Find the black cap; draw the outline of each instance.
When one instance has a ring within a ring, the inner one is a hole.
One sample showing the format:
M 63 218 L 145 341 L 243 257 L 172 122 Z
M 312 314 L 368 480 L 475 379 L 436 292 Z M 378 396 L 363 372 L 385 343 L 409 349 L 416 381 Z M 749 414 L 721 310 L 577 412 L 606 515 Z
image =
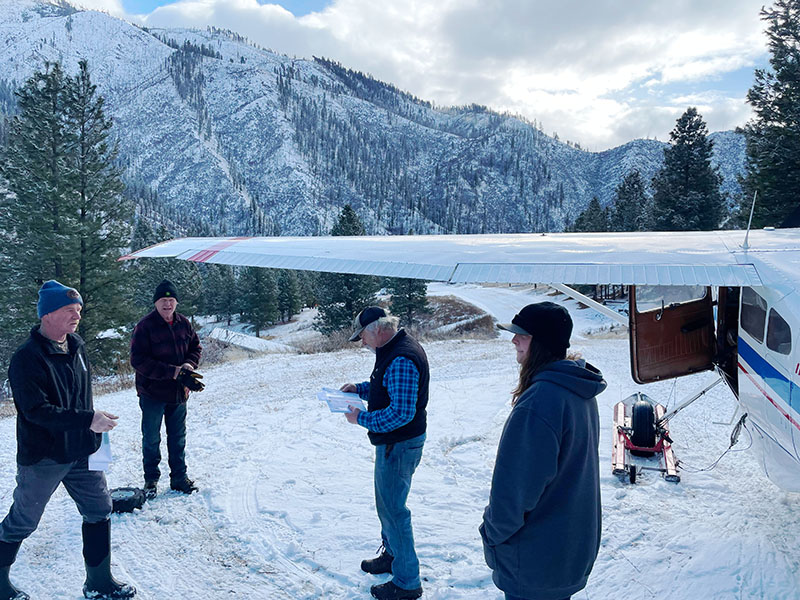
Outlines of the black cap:
M 387 316 L 386 312 L 383 308 L 376 306 L 371 306 L 364 309 L 355 317 L 353 325 L 354 329 L 354 333 L 349 339 L 349 341 L 353 342 L 359 339 L 365 327 L 371 323 L 376 321 L 381 318 Z
M 174 285 L 168 280 L 164 279 L 156 288 L 153 297 L 153 304 L 160 299 L 166 297 L 175 298 L 176 301 L 178 301 L 178 294 L 176 289 Z
M 569 312 L 563 307 L 552 302 L 546 301 L 527 305 L 514 316 L 511 324 L 498 324 L 499 328 L 521 335 L 529 335 L 539 343 L 554 352 L 559 352 L 568 348 L 573 325 Z

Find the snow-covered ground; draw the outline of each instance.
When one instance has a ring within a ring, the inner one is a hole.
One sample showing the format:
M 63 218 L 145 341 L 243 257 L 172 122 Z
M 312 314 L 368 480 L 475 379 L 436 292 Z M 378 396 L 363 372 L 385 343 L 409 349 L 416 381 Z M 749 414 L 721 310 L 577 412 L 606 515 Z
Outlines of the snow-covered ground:
M 380 543 L 372 493 L 373 452 L 362 429 L 331 413 L 314 395 L 319 388 L 367 378 L 373 355 L 356 348 L 335 353 L 310 355 L 274 354 L 204 370 L 206 390 L 190 398 L 187 461 L 201 492 L 190 497 L 163 491 L 139 512 L 112 517 L 114 573 L 137 586 L 143 599 L 368 599 L 370 586 L 387 578 L 362 574 L 359 561 L 372 556 Z M 602 423 L 601 456 L 604 533 L 598 560 L 587 586 L 575 599 L 800 599 L 800 495 L 781 492 L 763 476 L 748 445 L 748 432 L 714 470 L 697 472 L 727 449 L 731 426 L 716 423 L 729 420 L 736 408 L 732 395 L 720 386 L 672 420 L 676 454 L 686 464 L 680 484 L 666 483 L 657 473 L 645 472 L 634 487 L 610 475 L 611 406 L 637 389 L 672 406 L 712 379 L 710 373 L 649 386 L 635 386 L 629 374 L 627 337 L 582 334 L 603 328 L 603 318 L 566 300 L 577 326 L 572 347 L 603 371 L 610 387 L 599 398 Z M 508 335 L 492 340 L 454 340 L 426 344 L 432 370 L 428 441 L 409 499 L 426 599 L 496 600 L 501 598 L 483 561 L 478 528 L 487 498 L 496 447 L 518 371 Z M 35 598 L 78 600 L 83 579 L 79 514 L 62 488 L 54 496 L 37 531 L 23 545 L 11 579 Z M 137 395 L 130 390 L 97 397 L 95 406 L 120 414 L 120 424 L 111 434 L 115 460 L 108 475 L 110 486 L 142 485 Z M 527 302 L 550 298 L 531 288 L 479 288 L 475 286 L 433 286 L 432 293 L 461 295 L 506 322 Z M 0 419 L 0 513 L 8 510 L 14 485 L 14 418 Z

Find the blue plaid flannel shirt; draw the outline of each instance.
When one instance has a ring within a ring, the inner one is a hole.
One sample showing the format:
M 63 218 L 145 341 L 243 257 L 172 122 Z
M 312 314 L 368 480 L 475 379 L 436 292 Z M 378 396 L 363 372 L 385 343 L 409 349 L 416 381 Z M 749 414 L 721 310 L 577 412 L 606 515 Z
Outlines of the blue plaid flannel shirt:
M 370 412 L 362 411 L 358 416 L 358 424 L 373 432 L 382 433 L 392 431 L 410 422 L 415 416 L 419 385 L 419 372 L 412 361 L 401 356 L 394 359 L 384 373 L 383 384 L 387 389 L 391 401 L 388 407 Z M 357 384 L 356 391 L 362 399 L 367 400 L 369 395 L 370 381 Z

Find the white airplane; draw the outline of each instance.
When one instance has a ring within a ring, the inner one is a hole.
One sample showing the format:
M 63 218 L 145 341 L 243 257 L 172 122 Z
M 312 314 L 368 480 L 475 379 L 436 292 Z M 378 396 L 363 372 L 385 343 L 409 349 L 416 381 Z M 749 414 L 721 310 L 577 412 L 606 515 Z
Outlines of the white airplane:
M 630 286 L 629 328 L 633 380 L 646 383 L 716 368 L 733 392 L 747 416 L 761 464 L 770 480 L 783 489 L 800 492 L 800 292 L 800 229 L 768 229 L 756 231 L 678 232 L 340 237 L 186 238 L 171 240 L 135 252 L 123 258 L 168 257 L 205 263 L 400 277 L 457 283 L 543 283 L 568 291 L 562 284 L 614 284 Z M 607 308 L 606 315 L 621 317 Z

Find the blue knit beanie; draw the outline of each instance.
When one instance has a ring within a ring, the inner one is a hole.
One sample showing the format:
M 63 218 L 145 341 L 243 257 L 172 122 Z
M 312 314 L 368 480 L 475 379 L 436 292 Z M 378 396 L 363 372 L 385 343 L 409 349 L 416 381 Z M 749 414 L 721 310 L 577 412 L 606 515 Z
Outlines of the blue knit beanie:
M 37 308 L 38 317 L 40 318 L 67 305 L 75 303 L 83 305 L 83 301 L 78 291 L 73 288 L 67 287 L 55 280 L 49 280 L 43 284 L 38 293 L 39 297 Z

